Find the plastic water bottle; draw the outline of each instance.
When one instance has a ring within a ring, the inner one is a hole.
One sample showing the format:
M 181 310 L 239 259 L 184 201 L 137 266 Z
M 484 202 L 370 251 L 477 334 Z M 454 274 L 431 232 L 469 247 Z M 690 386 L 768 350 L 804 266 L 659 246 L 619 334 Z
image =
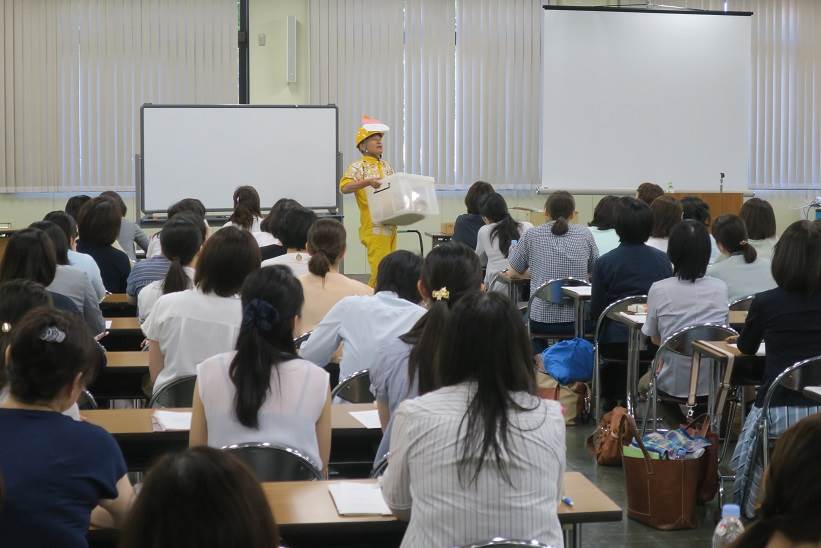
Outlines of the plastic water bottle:
M 740 509 L 739 505 L 733 504 L 727 504 L 722 507 L 722 518 L 716 527 L 713 537 L 712 548 L 719 548 L 729 546 L 738 538 L 742 535 L 744 529 L 740 519 Z

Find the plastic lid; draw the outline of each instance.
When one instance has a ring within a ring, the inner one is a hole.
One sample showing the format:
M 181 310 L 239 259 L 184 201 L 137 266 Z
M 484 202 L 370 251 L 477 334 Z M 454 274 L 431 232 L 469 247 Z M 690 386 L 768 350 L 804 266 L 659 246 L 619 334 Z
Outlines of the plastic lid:
M 740 517 L 740 509 L 739 505 L 735 504 L 725 504 L 722 508 L 722 518 L 730 517 L 734 517 L 736 518 Z

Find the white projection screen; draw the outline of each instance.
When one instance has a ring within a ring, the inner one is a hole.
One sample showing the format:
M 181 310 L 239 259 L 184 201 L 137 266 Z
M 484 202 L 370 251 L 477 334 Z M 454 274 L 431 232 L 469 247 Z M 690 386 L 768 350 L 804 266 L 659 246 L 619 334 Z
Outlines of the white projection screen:
M 601 9 L 544 9 L 543 44 L 543 84 L 542 187 L 546 190 L 564 189 L 579 193 L 631 192 L 643 181 L 653 181 L 666 189 L 671 182 L 675 192 L 719 192 L 720 173 L 725 172 L 724 191 L 741 192 L 748 188 L 749 139 L 751 83 L 751 17 L 747 14 L 729 14 Z
M 183 198 L 192 197 L 200 199 L 209 211 L 232 210 L 232 193 L 238 185 L 252 185 L 259 191 L 263 210 L 268 210 L 280 197 L 294 198 L 308 208 L 337 208 L 337 111 L 335 106 L 201 105 L 145 105 L 142 109 L 142 168 L 141 205 L 143 213 L 165 212 L 169 205 Z

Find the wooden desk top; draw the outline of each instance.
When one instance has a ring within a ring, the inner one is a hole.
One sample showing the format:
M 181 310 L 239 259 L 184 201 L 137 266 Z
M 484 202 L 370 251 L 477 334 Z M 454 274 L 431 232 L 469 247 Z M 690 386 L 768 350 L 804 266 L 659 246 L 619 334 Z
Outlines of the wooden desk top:
M 107 352 L 107 368 L 111 368 L 116 370 L 131 369 L 148 369 L 149 360 L 149 353 L 140 351 L 122 351 L 118 352 Z
M 114 318 L 105 318 L 105 322 L 111 322 L 111 327 L 108 328 L 109 331 L 140 331 L 141 327 L 139 321 L 136 317 L 116 317 Z
M 338 524 L 349 523 L 366 523 L 396 521 L 392 516 L 365 516 L 343 517 L 339 516 L 328 489 L 328 484 L 339 480 L 333 481 L 315 481 L 263 483 L 263 489 L 278 525 Z M 570 497 L 574 503 L 573 508 L 561 503 L 557 506 L 559 519 L 562 524 L 616 521 L 622 521 L 622 509 L 579 472 L 566 472 L 564 479 L 564 495 Z M 378 480 L 355 480 L 361 482 L 374 483 Z
M 501 281 L 505 283 L 522 283 L 531 280 L 531 276 L 529 272 L 521 275 L 512 270 L 506 270 L 508 271 L 499 272 L 498 276 L 497 281 Z
M 105 409 L 82 411 L 81 415 L 90 423 L 100 426 L 114 436 L 155 434 L 159 435 L 179 433 L 180 431 L 155 432 L 152 423 L 152 417 L 154 409 L 144 408 L 142 409 Z M 337 404 L 332 406 L 332 429 L 340 430 L 351 429 L 366 429 L 363 425 L 348 413 L 352 411 L 363 411 L 376 409 L 375 404 Z M 190 412 L 191 408 L 177 408 L 164 410 L 168 411 Z
M 582 300 L 591 300 L 592 292 L 592 286 L 562 286 L 562 292 L 566 295 L 575 299 Z
M 731 345 L 724 341 L 699 341 L 694 341 L 693 346 L 703 354 L 716 359 L 726 359 L 728 354 L 736 358 L 743 356 L 745 355 L 739 351 L 737 347 Z
M 106 294 L 102 302 L 105 303 L 129 303 L 128 295 L 124 293 L 116 293 L 114 294 Z
M 739 326 L 743 325 L 746 321 L 747 316 L 748 312 L 746 311 L 729 311 L 729 323 L 734 326 L 738 325 Z

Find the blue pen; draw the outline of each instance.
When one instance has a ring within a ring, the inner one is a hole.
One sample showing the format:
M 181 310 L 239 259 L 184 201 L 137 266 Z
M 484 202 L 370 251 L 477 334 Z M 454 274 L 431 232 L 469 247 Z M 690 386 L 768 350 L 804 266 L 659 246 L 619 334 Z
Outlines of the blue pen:
M 573 507 L 574 505 L 573 500 L 569 497 L 565 497 L 562 497 L 561 501 L 565 504 L 570 507 Z

